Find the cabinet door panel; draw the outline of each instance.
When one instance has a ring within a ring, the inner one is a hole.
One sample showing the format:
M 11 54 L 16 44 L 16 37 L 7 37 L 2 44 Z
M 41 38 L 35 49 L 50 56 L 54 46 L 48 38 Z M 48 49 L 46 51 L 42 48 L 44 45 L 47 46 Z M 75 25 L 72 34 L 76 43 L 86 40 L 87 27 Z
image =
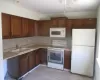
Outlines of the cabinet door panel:
M 40 55 L 40 63 L 43 64 L 47 64 L 47 49 L 42 48 L 38 50 L 38 52 Z
M 38 21 L 38 35 L 41 36 L 49 36 L 50 26 L 51 28 L 50 21 Z
M 2 34 L 4 39 L 7 39 L 11 37 L 11 20 L 10 15 L 2 13 Z
M 22 17 L 12 16 L 11 17 L 11 27 L 12 37 L 21 37 L 22 28 L 20 27 L 22 27 L 21 18 Z
M 67 20 L 66 25 L 66 37 L 70 37 L 71 39 L 72 33 L 72 20 Z
M 30 54 L 29 52 L 29 70 L 33 69 L 35 66 L 35 52 L 31 52 Z
M 64 58 L 64 68 L 69 69 L 71 69 L 71 52 L 66 50 L 65 49 Z
M 96 28 L 96 24 L 97 20 L 94 18 L 95 19 L 84 19 L 83 24 L 84 22 L 83 26 L 84 24 L 84 27 L 89 28 Z
M 84 29 L 89 28 L 87 29 L 91 28 L 90 29 L 92 28 L 96 28 L 96 19 L 94 18 L 90 19 L 73 19 L 72 22 L 72 28 L 84 28 L 82 29 L 86 28 Z
M 83 19 L 73 19 L 72 22 L 72 28 L 82 28 L 83 26 Z
M 36 54 L 36 66 L 40 64 L 40 54 L 38 52 L 37 50 L 35 54 Z
M 67 18 L 63 17 L 59 17 L 61 18 L 58 18 L 58 26 L 61 27 L 66 27 L 66 22 Z
M 58 27 L 58 18 L 52 18 L 51 21 L 52 27 Z
M 22 18 L 22 35 L 23 37 L 27 37 L 28 35 L 29 29 L 28 26 L 29 28 L 28 23 L 28 19 L 24 18 Z
M 28 55 L 26 53 L 25 55 L 21 55 L 19 59 L 19 70 L 20 68 L 19 72 L 20 70 L 20 76 L 21 76 L 28 72 Z
M 28 19 L 30 20 L 28 20 L 29 24 L 28 22 L 29 26 L 29 32 L 28 36 L 34 36 L 35 34 L 35 21 L 33 20 Z

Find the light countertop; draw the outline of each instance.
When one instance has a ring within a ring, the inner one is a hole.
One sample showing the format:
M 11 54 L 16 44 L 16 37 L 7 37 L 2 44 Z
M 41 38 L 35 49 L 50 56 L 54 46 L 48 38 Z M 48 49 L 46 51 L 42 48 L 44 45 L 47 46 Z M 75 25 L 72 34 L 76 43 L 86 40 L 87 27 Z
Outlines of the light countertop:
M 55 46 L 47 45 L 32 45 L 30 46 L 26 46 L 28 47 L 24 46 L 24 47 L 28 48 L 27 49 L 23 51 L 15 52 L 11 52 L 10 50 L 6 52 L 4 52 L 3 58 L 4 60 L 12 58 L 26 53 L 36 50 L 40 48 L 44 48 L 53 47 Z M 64 48 L 65 49 L 69 50 L 70 52 L 70 49 Z

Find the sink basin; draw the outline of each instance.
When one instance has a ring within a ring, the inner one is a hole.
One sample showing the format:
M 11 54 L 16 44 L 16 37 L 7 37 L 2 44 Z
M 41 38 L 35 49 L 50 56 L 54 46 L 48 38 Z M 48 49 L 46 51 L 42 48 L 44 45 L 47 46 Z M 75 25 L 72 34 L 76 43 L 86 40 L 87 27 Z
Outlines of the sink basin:
M 20 48 L 20 51 L 28 50 L 30 48 Z
M 15 49 L 10 52 L 19 52 L 21 50 L 19 49 Z
M 29 48 L 18 48 L 20 49 L 15 49 L 10 52 L 15 52 L 16 53 L 21 52 L 27 50 L 29 50 Z

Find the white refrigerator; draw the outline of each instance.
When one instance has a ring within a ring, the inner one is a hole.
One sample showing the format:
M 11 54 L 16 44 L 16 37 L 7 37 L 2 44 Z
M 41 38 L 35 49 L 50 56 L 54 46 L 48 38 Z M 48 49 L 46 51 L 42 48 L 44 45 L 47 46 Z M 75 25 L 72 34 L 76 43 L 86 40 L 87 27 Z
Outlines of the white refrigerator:
M 94 60 L 94 55 L 95 41 L 95 29 L 73 29 L 72 32 L 72 48 L 71 63 L 71 72 L 74 73 L 84 75 L 91 77 L 93 76 L 93 72 Z

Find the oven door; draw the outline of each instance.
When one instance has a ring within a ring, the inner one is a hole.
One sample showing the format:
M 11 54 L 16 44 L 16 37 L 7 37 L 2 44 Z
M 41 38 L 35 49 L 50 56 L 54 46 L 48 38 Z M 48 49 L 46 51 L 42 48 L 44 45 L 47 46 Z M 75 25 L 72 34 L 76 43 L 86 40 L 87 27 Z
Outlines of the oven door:
M 48 62 L 54 63 L 63 64 L 64 60 L 63 62 L 64 58 L 64 52 L 59 50 L 60 51 L 56 50 L 48 50 Z

